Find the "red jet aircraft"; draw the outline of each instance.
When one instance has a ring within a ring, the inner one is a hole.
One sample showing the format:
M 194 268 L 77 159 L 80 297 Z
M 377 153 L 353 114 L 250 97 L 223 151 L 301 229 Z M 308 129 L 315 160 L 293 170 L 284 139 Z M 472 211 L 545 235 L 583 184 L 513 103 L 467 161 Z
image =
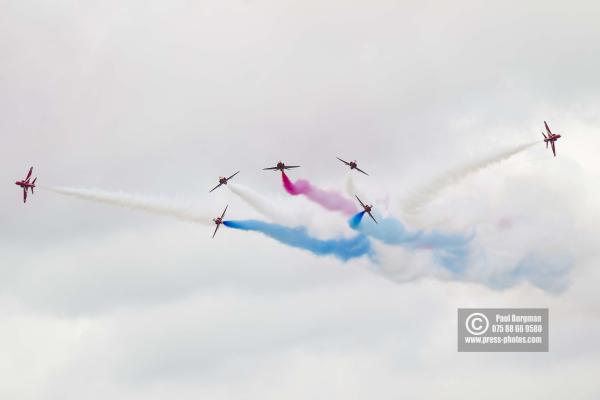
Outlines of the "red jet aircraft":
M 214 238 L 220 226 L 223 222 L 223 219 L 225 215 L 228 205 L 227 205 L 224 210 L 220 217 L 214 218 L 213 221 L 216 225 L 215 231 L 214 232 L 212 236 L 212 238 Z
M 213 191 L 223 185 L 227 185 L 228 181 L 238 174 L 241 171 L 238 171 L 232 175 L 228 177 L 219 177 L 219 184 L 209 191 L 209 193 Z
M 30 183 L 30 179 L 32 174 L 33 167 L 30 167 L 30 169 L 25 179 L 20 181 L 16 181 L 15 184 L 23 188 L 23 202 L 25 203 L 27 199 L 28 188 L 29 189 L 31 189 L 32 195 L 34 192 L 35 184 L 37 177 L 33 179 Z
M 286 166 L 283 162 L 279 161 L 275 167 L 271 167 L 263 168 L 263 170 L 279 170 L 283 172 L 286 168 L 287 169 L 297 168 L 301 166 Z
M 360 172 L 368 176 L 369 174 L 357 167 L 357 163 L 355 160 L 353 161 L 348 162 L 338 157 L 336 157 L 338 160 L 342 162 L 348 166 L 350 166 L 350 170 L 355 169 Z
M 554 156 L 556 156 L 555 143 L 561 136 L 560 134 L 553 134 L 545 120 L 544 123 L 548 135 L 544 134 L 544 132 L 542 132 L 542 133 L 544 137 L 544 141 L 546 144 L 546 148 L 548 148 L 548 143 L 550 143 Z
M 371 211 L 373 208 L 373 206 L 371 205 L 365 205 L 355 194 L 355 196 L 364 210 L 364 212 L 368 213 L 368 215 L 372 218 L 375 223 L 377 223 L 376 219 L 375 219 L 371 213 Z

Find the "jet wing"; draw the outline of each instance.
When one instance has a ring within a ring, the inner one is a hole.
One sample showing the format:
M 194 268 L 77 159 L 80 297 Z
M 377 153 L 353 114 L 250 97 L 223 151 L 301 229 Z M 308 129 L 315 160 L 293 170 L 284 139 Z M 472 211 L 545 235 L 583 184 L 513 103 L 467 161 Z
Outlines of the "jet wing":
M 27 188 L 23 188 L 23 202 L 26 203 L 27 197 Z
M 336 157 L 338 160 L 349 166 L 350 166 L 350 163 L 338 157 Z
M 553 141 L 551 141 L 551 145 L 554 156 L 556 156 L 555 146 L 555 142 Z
M 276 170 L 280 168 L 277 167 L 266 167 L 268 168 L 263 168 L 263 170 Z
M 232 175 L 226 179 L 228 180 L 232 178 L 237 175 L 240 171 L 238 171 Z
M 288 169 L 297 168 L 301 166 L 284 166 L 284 169 Z
M 364 203 L 358 198 L 359 197 L 355 195 L 355 196 L 363 208 L 365 207 Z
M 378 223 L 371 213 L 372 212 L 368 212 L 368 214 L 373 220 L 376 224 Z
M 30 178 L 32 174 L 33 167 L 30 167 L 30 169 L 25 179 L 25 181 L 28 181 Z
M 216 227 L 212 236 L 212 238 L 214 238 L 220 226 L 220 225 L 219 223 Z
M 355 169 L 364 174 L 368 176 L 369 176 L 369 174 L 357 167 Z
M 224 218 L 226 212 L 228 207 L 228 206 L 227 204 L 221 216 L 221 219 Z
M 544 123 L 547 133 L 548 132 L 550 134 L 552 133 L 547 123 L 546 122 L 545 120 Z
M 209 193 L 213 191 L 223 185 L 220 183 L 219 184 L 210 190 Z

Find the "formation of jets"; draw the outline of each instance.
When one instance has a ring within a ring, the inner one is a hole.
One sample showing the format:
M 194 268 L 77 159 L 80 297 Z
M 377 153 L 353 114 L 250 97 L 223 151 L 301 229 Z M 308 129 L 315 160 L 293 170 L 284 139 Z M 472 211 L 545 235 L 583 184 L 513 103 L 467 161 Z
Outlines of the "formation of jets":
M 30 167 L 29 171 L 25 179 L 18 181 L 14 183 L 19 186 L 23 189 L 23 202 L 25 203 L 27 199 L 28 191 L 30 188 L 33 196 L 35 185 L 35 183 L 37 179 L 37 177 L 32 180 L 34 181 L 30 181 L 33 169 L 33 167 Z
M 29 189 L 33 195 L 37 178 L 31 179 L 33 168 L 32 166 L 23 180 L 14 182 L 23 189 L 23 202 L 26 203 Z M 555 143 L 562 135 L 552 133 L 546 121 L 544 122 L 546 133 L 542 132 L 547 149 L 550 144 L 554 156 L 556 156 Z M 263 170 L 278 170 L 282 172 L 291 169 L 299 168 L 299 165 L 287 165 L 280 160 L 274 167 L 263 168 Z M 358 163 L 354 160 L 349 162 L 337 157 L 336 158 L 346 165 L 352 170 L 356 170 L 368 176 L 369 174 L 358 167 Z M 227 185 L 228 181 L 235 177 L 241 171 L 238 171 L 228 177 L 219 177 L 219 181 L 218 185 L 211 189 L 208 193 L 212 192 L 223 185 Z M 373 209 L 373 205 L 368 205 L 362 202 L 358 196 L 355 196 L 363 209 L 363 211 L 371 217 L 376 224 L 377 222 L 371 212 Z M 214 238 L 221 224 L 223 224 L 223 219 L 227 210 L 228 206 L 226 206 L 221 216 L 214 218 L 213 221 L 216 225 L 212 238 Z

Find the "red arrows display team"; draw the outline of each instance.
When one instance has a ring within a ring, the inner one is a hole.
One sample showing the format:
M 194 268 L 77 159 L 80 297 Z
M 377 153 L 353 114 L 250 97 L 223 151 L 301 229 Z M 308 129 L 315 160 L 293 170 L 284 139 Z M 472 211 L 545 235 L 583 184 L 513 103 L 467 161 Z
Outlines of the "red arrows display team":
M 289 166 L 285 165 L 282 161 L 279 161 L 275 167 L 271 167 L 263 168 L 263 170 L 279 170 L 283 172 L 284 170 L 288 169 L 297 168 L 301 166 Z
M 364 212 L 368 214 L 373 220 L 376 224 L 377 222 L 376 220 L 371 213 L 373 206 L 371 205 L 367 205 L 362 202 L 359 197 L 355 195 L 360 204 L 363 208 Z
M 369 174 L 357 167 L 357 163 L 355 160 L 348 162 L 338 157 L 336 157 L 337 159 L 345 164 L 350 167 L 351 170 L 354 169 L 368 176 Z
M 212 236 L 212 238 L 214 238 L 220 226 L 223 222 L 223 219 L 227 210 L 228 206 L 229 205 L 227 205 L 224 210 L 220 217 L 214 218 L 213 221 L 216 225 L 216 227 Z
M 547 135 L 542 132 L 542 134 L 544 137 L 544 141 L 546 144 L 546 148 L 548 148 L 548 144 L 550 143 L 554 156 L 556 156 L 555 143 L 562 136 L 559 134 L 553 134 L 545 120 L 544 123 L 545 127 L 547 134 Z
M 228 177 L 219 177 L 219 184 L 209 191 L 209 193 L 213 191 L 223 185 L 227 185 L 228 181 L 238 174 L 241 171 L 238 171 L 232 175 Z
M 25 179 L 24 179 L 20 181 L 16 181 L 15 184 L 19 186 L 23 189 L 23 202 L 25 203 L 27 199 L 28 190 L 31 189 L 31 193 L 33 194 L 34 192 L 35 184 L 37 177 L 32 180 L 34 181 L 30 181 L 32 173 L 33 167 L 30 167 L 30 169 Z

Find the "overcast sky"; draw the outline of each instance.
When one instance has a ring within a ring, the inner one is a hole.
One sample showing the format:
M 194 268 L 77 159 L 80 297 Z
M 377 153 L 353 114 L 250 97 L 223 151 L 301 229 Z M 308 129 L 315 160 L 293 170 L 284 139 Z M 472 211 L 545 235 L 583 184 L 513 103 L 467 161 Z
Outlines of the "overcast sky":
M 600 395 L 599 301 L 600 101 L 600 7 L 594 1 L 272 1 L 266 0 L 53 2 L 0 0 L 0 164 L 0 392 L 2 399 L 126 399 L 489 398 L 599 399 Z M 371 177 L 356 176 L 356 183 L 384 213 L 403 218 L 402 201 L 428 182 L 496 151 L 540 139 L 544 119 L 562 136 L 554 159 L 542 144 L 472 175 L 445 191 L 410 224 L 462 234 L 472 232 L 490 263 L 469 266 L 474 274 L 510 270 L 519 258 L 533 252 L 544 259 L 535 276 L 545 284 L 556 260 L 568 260 L 560 291 L 521 280 L 503 289 L 481 280 L 448 279 L 427 256 L 390 249 L 384 251 L 397 280 L 383 278 L 367 259 L 345 262 L 290 248 L 255 233 L 224 229 L 211 241 L 212 228 L 66 197 L 40 189 L 24 206 L 15 182 L 34 164 L 39 185 L 85 187 L 171 197 L 195 204 L 212 216 L 229 203 L 231 219 L 262 218 L 226 188 L 207 194 L 220 176 L 242 170 L 235 180 L 260 192 L 289 212 L 310 213 L 309 230 L 317 234 L 348 233 L 343 218 L 318 209 L 301 198 L 287 198 L 276 175 L 260 170 L 280 160 L 303 166 L 292 174 L 328 188 L 343 190 L 346 171 L 335 156 L 358 160 Z M 550 351 L 546 353 L 458 353 L 456 349 L 456 308 L 475 307 L 550 307 Z

